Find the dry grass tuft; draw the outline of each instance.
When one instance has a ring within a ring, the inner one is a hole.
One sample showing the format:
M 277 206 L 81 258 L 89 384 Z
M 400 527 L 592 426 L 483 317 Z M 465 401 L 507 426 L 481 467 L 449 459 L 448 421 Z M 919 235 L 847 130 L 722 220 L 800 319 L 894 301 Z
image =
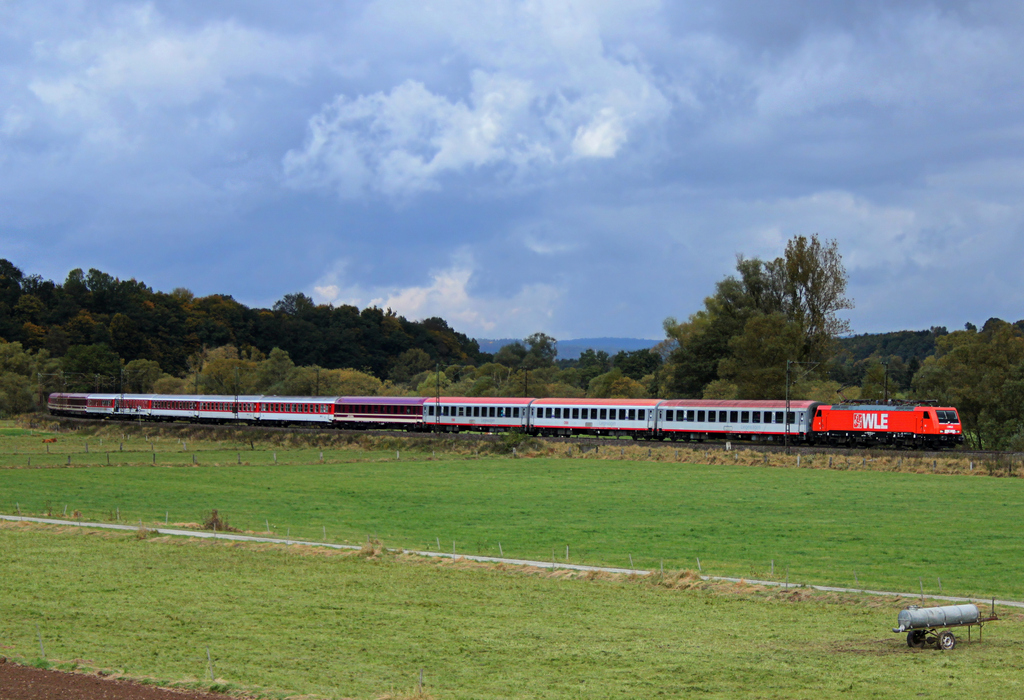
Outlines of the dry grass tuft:
M 362 546 L 356 555 L 368 559 L 373 559 L 380 558 L 386 550 L 380 540 L 367 538 L 368 539 Z
M 219 514 L 217 509 L 213 509 L 204 519 L 202 529 L 207 530 L 211 530 L 219 532 L 240 532 L 240 529 L 231 527 L 226 516 Z

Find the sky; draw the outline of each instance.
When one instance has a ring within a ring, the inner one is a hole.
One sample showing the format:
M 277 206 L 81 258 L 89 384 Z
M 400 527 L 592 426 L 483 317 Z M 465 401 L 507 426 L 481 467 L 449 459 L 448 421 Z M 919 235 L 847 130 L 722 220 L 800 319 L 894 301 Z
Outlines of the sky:
M 387 306 L 413 320 L 439 315 L 470 337 L 661 337 L 665 317 L 688 318 L 735 265 L 736 256 L 775 258 L 792 236 L 816 234 L 839 243 L 856 307 L 846 314 L 856 334 L 1024 318 L 1024 5 L 1018 2 L 817 1 L 741 2 L 737 0 L 363 1 L 172 0 L 144 3 L 0 0 L 0 254 L 27 272 L 62 281 L 72 268 L 95 268 L 163 291 L 185 286 L 198 295 L 221 293 L 253 306 L 269 306 L 287 293 L 304 292 L 320 303 Z

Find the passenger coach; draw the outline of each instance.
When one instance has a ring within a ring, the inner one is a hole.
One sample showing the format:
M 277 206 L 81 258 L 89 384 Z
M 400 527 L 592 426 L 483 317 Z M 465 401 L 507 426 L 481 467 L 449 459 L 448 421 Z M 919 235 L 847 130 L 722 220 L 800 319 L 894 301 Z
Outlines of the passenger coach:
M 685 441 L 728 438 L 758 440 L 784 440 L 788 432 L 790 439 L 798 442 L 809 439 L 815 409 L 820 403 L 808 401 L 790 401 L 788 411 L 785 401 L 755 400 L 683 400 L 662 401 L 658 407 L 658 427 L 657 434 L 660 439 L 681 440 Z

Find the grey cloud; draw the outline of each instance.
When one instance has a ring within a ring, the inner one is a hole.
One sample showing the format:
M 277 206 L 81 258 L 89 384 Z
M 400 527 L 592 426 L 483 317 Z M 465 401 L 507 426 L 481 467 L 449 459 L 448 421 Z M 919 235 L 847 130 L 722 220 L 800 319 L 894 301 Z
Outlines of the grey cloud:
M 21 267 L 62 277 L 70 267 L 93 265 L 169 288 L 180 284 L 266 304 L 287 292 L 332 287 L 365 300 L 391 299 L 419 313 L 439 308 L 475 328 L 515 311 L 518 326 L 569 335 L 656 335 L 665 315 L 687 316 L 734 263 L 735 253 L 775 256 L 790 235 L 816 233 L 838 239 L 850 270 L 857 331 L 942 324 L 1020 314 L 1024 168 L 1021 109 L 1024 25 L 1020 3 L 879 2 L 584 2 L 465 2 L 317 2 L 285 7 L 273 2 L 3 4 L 0 14 L 0 240 Z M 921 293 L 940 284 L 951 293 Z

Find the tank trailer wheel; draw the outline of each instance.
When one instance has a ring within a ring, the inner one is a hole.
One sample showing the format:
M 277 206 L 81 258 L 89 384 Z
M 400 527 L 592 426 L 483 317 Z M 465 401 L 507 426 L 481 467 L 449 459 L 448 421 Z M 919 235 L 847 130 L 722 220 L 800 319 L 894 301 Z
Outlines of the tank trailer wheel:
M 945 650 L 952 650 L 956 644 L 956 640 L 954 634 L 950 631 L 947 630 L 940 633 L 938 637 L 938 648 Z
M 924 645 L 926 634 L 924 630 L 911 630 L 907 635 L 907 646 L 913 648 L 919 648 Z

